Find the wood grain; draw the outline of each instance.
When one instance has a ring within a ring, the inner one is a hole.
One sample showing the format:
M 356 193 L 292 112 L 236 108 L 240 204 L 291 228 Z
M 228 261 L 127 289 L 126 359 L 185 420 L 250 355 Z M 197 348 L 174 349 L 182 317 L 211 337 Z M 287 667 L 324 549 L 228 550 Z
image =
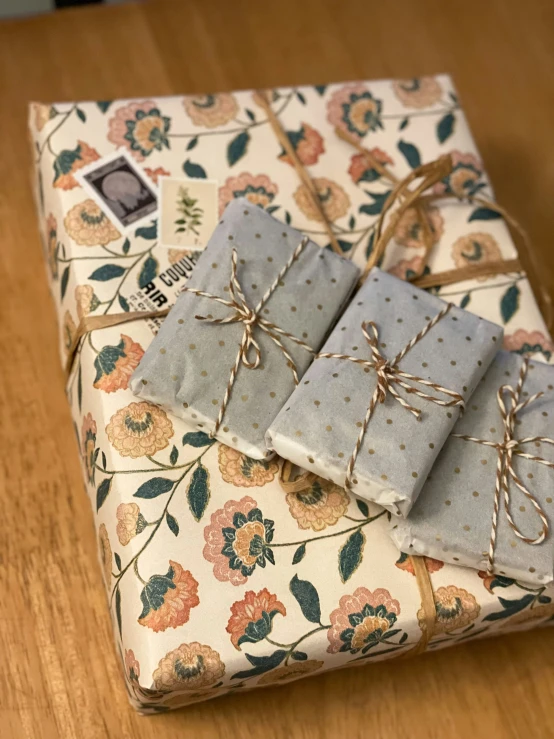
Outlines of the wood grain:
M 129 708 L 113 647 L 109 620 L 97 564 L 91 512 L 85 495 L 56 346 L 54 311 L 48 293 L 30 187 L 26 101 L 123 97 L 424 74 L 444 71 L 453 74 L 500 202 L 527 227 L 542 265 L 541 277 L 554 294 L 554 211 L 550 205 L 554 184 L 554 6 L 551 2 L 503 0 L 453 2 L 397 0 L 378 4 L 360 0 L 283 0 L 279 3 L 250 3 L 246 0 L 162 1 L 105 8 L 93 7 L 0 25 L 0 357 L 0 736 L 4 739 L 198 737 L 326 739 L 337 736 L 424 739 L 553 737 L 554 673 L 554 632 L 547 630 L 463 646 L 413 660 L 330 674 L 285 687 L 223 699 L 164 716 L 140 718 Z

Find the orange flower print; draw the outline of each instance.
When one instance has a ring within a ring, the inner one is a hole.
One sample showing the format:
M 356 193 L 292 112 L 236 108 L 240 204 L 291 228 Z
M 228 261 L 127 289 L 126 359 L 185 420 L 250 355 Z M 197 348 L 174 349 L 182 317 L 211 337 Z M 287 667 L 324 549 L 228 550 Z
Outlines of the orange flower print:
M 146 167 L 145 166 L 144 171 L 153 182 L 156 186 L 160 177 L 165 176 L 170 176 L 170 172 L 162 167 L 158 167 L 154 169 Z
M 401 553 L 399 558 L 395 564 L 396 567 L 409 573 L 415 576 L 414 568 L 410 557 L 405 553 Z M 444 566 L 444 563 L 438 560 L 428 557 L 423 557 L 427 571 L 431 574 L 438 571 Z
M 121 334 L 121 341 L 115 346 L 104 346 L 99 353 L 94 362 L 96 374 L 93 386 L 97 389 L 110 393 L 122 389 L 127 389 L 130 378 L 144 355 L 144 351 L 140 345 L 128 336 Z
M 78 316 L 80 320 L 96 310 L 96 309 L 100 304 L 99 298 L 95 295 L 93 287 L 90 285 L 78 285 L 75 289 L 75 298 Z
M 57 235 L 57 221 L 51 212 L 47 218 L 45 227 L 46 245 L 47 259 L 53 279 L 57 279 L 58 275 L 57 246 L 58 242 Z
M 247 591 L 243 600 L 235 602 L 231 607 L 231 615 L 226 630 L 231 636 L 231 642 L 238 651 L 241 645 L 246 642 L 256 643 L 266 638 L 271 631 L 273 618 L 278 614 L 286 616 L 286 607 L 273 595 L 265 588 L 259 592 Z
M 152 677 L 155 689 L 165 692 L 171 692 L 177 690 L 193 691 L 213 686 L 225 675 L 225 666 L 218 653 L 210 647 L 197 642 L 193 642 L 188 644 L 184 643 L 175 649 L 169 652 L 160 661 L 158 667 L 154 672 Z
M 274 565 L 274 556 L 270 546 L 273 536 L 273 521 L 265 518 L 253 499 L 247 496 L 238 501 L 228 500 L 223 508 L 216 511 L 211 515 L 211 522 L 204 530 L 205 545 L 203 551 L 204 558 L 214 564 L 213 572 L 216 579 L 222 582 L 227 581 L 234 585 L 243 585 L 258 565 L 265 568 L 267 561 Z
M 72 346 L 74 338 L 76 334 L 77 328 L 74 320 L 70 312 L 67 310 L 64 315 L 64 319 L 62 329 L 62 333 L 63 341 L 66 352 L 68 352 Z
M 298 131 L 287 131 L 286 133 L 293 148 L 301 163 L 305 166 L 316 164 L 321 154 L 325 152 L 323 139 L 316 129 L 303 122 Z M 279 160 L 294 166 L 294 163 L 284 149 L 279 156 Z
M 32 119 L 36 128 L 39 133 L 43 129 L 47 122 L 57 115 L 57 113 L 54 107 L 50 105 L 46 105 L 38 103 L 31 103 L 31 111 Z
M 435 622 L 434 635 L 444 634 L 467 626 L 476 620 L 479 615 L 481 609 L 474 596 L 464 589 L 452 585 L 438 588 L 434 594 L 435 605 L 437 617 Z M 417 614 L 419 623 L 422 628 L 425 622 L 425 612 L 422 607 Z
M 63 150 L 56 158 L 54 162 L 54 175 L 53 186 L 63 190 L 69 190 L 80 186 L 74 175 L 77 171 L 90 163 L 99 159 L 99 155 L 97 151 L 84 142 L 79 140 L 75 149 L 71 150 Z
M 112 241 L 119 239 L 121 235 L 113 225 L 99 206 L 91 199 L 87 199 L 71 208 L 65 217 L 64 222 L 67 233 L 78 245 L 89 246 L 106 245 Z
M 394 234 L 394 238 L 397 243 L 409 248 L 419 248 L 427 246 L 425 238 L 425 231 L 421 222 L 418 212 L 415 208 L 408 208 L 402 215 L 396 227 Z M 436 245 L 443 234 L 444 220 L 437 208 L 433 207 L 427 207 L 424 212 L 424 217 L 426 218 L 430 233 L 430 246 Z
M 379 171 L 373 166 L 373 162 L 363 152 L 352 156 L 348 173 L 355 184 L 362 182 L 372 182 L 378 179 L 381 175 Z M 369 152 L 374 160 L 379 164 L 383 166 L 394 164 L 392 158 L 379 148 L 375 147 L 369 150 Z
M 195 125 L 211 129 L 224 125 L 234 119 L 238 113 L 239 109 L 238 103 L 233 95 L 229 93 L 220 93 L 197 96 L 189 96 L 184 98 L 183 103 L 184 108 L 187 114 Z
M 137 161 L 142 161 L 155 150 L 162 151 L 164 147 L 169 149 L 169 141 L 167 136 L 170 126 L 170 119 L 162 114 L 153 101 L 146 101 L 142 102 L 133 102 L 118 109 L 109 122 L 108 140 L 118 147 L 123 146 L 127 148 Z
M 97 426 L 91 414 L 89 412 L 83 419 L 81 431 L 81 439 L 83 459 L 85 464 L 87 479 L 90 484 L 94 484 L 95 478 L 94 456 L 96 444 L 97 432 Z
M 117 507 L 116 516 L 118 521 L 116 530 L 119 541 L 122 546 L 126 546 L 135 536 L 143 531 L 147 524 L 146 520 L 141 513 L 139 506 L 133 502 L 131 503 L 122 503 Z
M 261 686 L 275 684 L 284 684 L 308 675 L 315 672 L 323 667 L 325 661 L 317 660 L 306 660 L 304 661 L 291 663 L 277 668 L 266 673 L 258 680 L 257 685 Z
M 105 524 L 102 523 L 99 528 L 98 535 L 98 542 L 101 562 L 106 588 L 110 585 L 112 574 L 112 551 L 107 530 Z
M 400 279 L 407 280 L 417 275 L 421 274 L 424 266 L 424 261 L 423 257 L 417 256 L 409 260 L 401 260 L 393 266 L 387 270 L 391 274 Z
M 433 77 L 425 77 L 394 81 L 391 85 L 396 96 L 404 106 L 419 109 L 429 107 L 440 101 L 443 92 L 440 83 Z
M 134 402 L 117 411 L 111 418 L 106 428 L 106 433 L 110 442 L 121 456 L 135 458 L 148 455 L 153 455 L 167 447 L 174 432 L 172 423 L 164 411 L 151 403 L 145 402 Z
M 153 575 L 146 584 L 141 594 L 143 609 L 138 619 L 139 624 L 151 629 L 155 632 L 164 631 L 168 628 L 176 628 L 188 622 L 191 609 L 199 605 L 200 601 L 197 594 L 198 590 L 198 583 L 189 571 L 184 570 L 180 564 L 170 560 L 168 572 L 164 575 Z
M 236 198 L 243 197 L 247 198 L 252 204 L 265 208 L 270 205 L 278 191 L 277 185 L 270 180 L 265 174 L 254 175 L 244 172 L 236 177 L 229 177 L 225 182 L 223 186 L 219 188 L 219 214 L 221 216 L 229 202 Z
M 350 206 L 350 201 L 348 196 L 341 186 L 335 182 L 326 178 L 315 178 L 313 182 L 326 215 L 329 221 L 333 222 L 346 215 Z M 297 205 L 302 212 L 309 220 L 322 222 L 322 220 L 319 212 L 313 204 L 306 185 L 300 185 L 295 192 L 293 196 Z
M 318 478 L 307 491 L 299 493 L 287 493 L 286 500 L 291 514 L 296 521 L 300 529 L 311 529 L 315 531 L 322 531 L 328 526 L 334 526 L 340 518 L 346 514 L 350 500 L 346 490 L 332 483 Z
M 523 329 L 518 329 L 513 334 L 505 335 L 504 340 L 504 348 L 509 351 L 524 355 L 531 355 L 537 353 L 542 353 L 546 360 L 549 361 L 554 353 L 554 343 L 546 335 L 539 331 L 527 331 Z
M 384 128 L 381 120 L 382 106 L 382 101 L 375 98 L 366 86 L 360 82 L 343 86 L 331 96 L 327 108 L 327 118 L 332 127 L 337 127 L 348 133 L 357 139 L 361 139 L 369 132 Z
M 502 255 L 498 244 L 492 235 L 480 232 L 475 232 L 459 237 L 452 246 L 452 257 L 457 267 L 461 268 L 469 264 L 484 263 L 493 262 L 501 259 Z M 480 276 L 475 278 L 481 282 L 487 279 L 487 276 Z
M 133 650 L 125 650 L 124 664 L 125 666 L 125 674 L 130 682 L 138 682 L 140 675 L 140 665 L 138 661 L 135 657 Z
M 372 648 L 388 637 L 388 633 L 393 627 L 400 612 L 400 603 L 392 597 L 387 589 L 379 588 L 372 592 L 364 587 L 358 587 L 352 595 L 345 595 L 341 597 L 338 608 L 330 614 L 331 627 L 326 634 L 330 644 L 327 648 L 328 653 L 348 652 L 354 654 L 360 651 L 364 654 Z
M 499 575 L 491 574 L 491 575 L 484 571 L 479 571 L 478 573 L 479 577 L 483 580 L 483 584 L 485 588 L 489 593 L 493 593 L 494 587 L 499 587 L 503 588 L 508 587 L 516 582 L 514 579 Z
M 218 461 L 221 474 L 224 481 L 237 487 L 260 487 L 272 481 L 279 469 L 278 462 L 274 459 L 269 461 L 265 460 L 254 460 L 239 452 L 225 445 L 221 444 L 218 449 Z
M 199 252 L 194 250 L 180 249 L 171 248 L 167 249 L 167 253 L 169 264 L 173 265 L 177 263 L 184 258 L 195 259 Z
M 474 195 L 484 186 L 484 182 L 482 181 L 483 171 L 482 165 L 479 159 L 472 153 L 464 153 L 457 151 L 452 151 L 450 154 L 452 161 L 453 169 L 444 179 L 433 187 L 433 192 L 440 194 L 446 194 L 453 195 L 461 199 Z

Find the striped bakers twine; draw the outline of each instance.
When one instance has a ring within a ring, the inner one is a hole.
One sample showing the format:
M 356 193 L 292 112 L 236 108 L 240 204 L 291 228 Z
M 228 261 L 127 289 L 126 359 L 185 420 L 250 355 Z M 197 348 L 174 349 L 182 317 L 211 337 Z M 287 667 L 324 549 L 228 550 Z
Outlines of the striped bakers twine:
M 497 392 L 497 399 L 504 428 L 503 441 L 499 443 L 460 434 L 453 434 L 454 437 L 498 449 L 494 503 L 488 557 L 487 574 L 493 574 L 500 506 L 502 496 L 504 501 L 504 511 L 508 522 L 515 535 L 527 544 L 537 545 L 543 542 L 548 534 L 550 526 L 547 516 L 539 501 L 529 490 L 515 471 L 513 465 L 513 457 L 521 457 L 554 469 L 554 464 L 541 457 L 529 454 L 518 449 L 523 445 L 536 442 L 554 445 L 554 439 L 540 436 L 528 437 L 521 439 L 514 439 L 517 414 L 543 396 L 544 392 L 539 392 L 521 402 L 522 391 L 530 360 L 526 357 L 523 362 L 515 389 L 509 385 L 502 385 Z M 510 479 L 531 503 L 541 521 L 541 529 L 535 538 L 525 536 L 514 521 L 511 511 Z
M 352 490 L 354 468 L 369 424 L 378 403 L 383 403 L 389 394 L 420 421 L 422 412 L 400 396 L 395 387 L 397 385 L 405 389 L 407 393 L 414 394 L 423 399 L 444 407 L 458 406 L 464 409 L 464 399 L 460 394 L 438 384 L 399 369 L 397 365 L 404 357 L 453 307 L 450 302 L 423 327 L 421 331 L 391 360 L 387 360 L 379 349 L 379 334 L 376 324 L 372 321 L 362 322 L 361 329 L 373 355 L 370 361 L 348 355 L 332 353 L 319 353 L 316 358 L 346 360 L 376 371 L 377 377 L 377 384 L 371 399 L 354 449 L 348 463 L 345 481 L 345 489 Z M 422 391 L 417 385 L 425 387 L 449 397 L 448 401 Z
M 239 281 L 237 271 L 237 249 L 232 249 L 232 266 L 229 287 L 230 301 L 213 294 L 185 286 L 182 292 L 189 292 L 195 295 L 213 300 L 232 309 L 234 313 L 224 318 L 218 318 L 196 315 L 197 320 L 220 325 L 243 323 L 244 330 L 238 354 L 232 368 L 224 396 L 220 406 L 218 416 L 210 436 L 214 438 L 222 423 L 231 395 L 238 371 L 241 364 L 250 369 L 258 369 L 261 364 L 261 349 L 254 335 L 254 328 L 257 327 L 267 334 L 280 350 L 292 372 L 295 385 L 299 382 L 297 367 L 292 357 L 283 344 L 280 337 L 289 339 L 310 353 L 315 354 L 314 350 L 306 343 L 260 316 L 261 311 L 288 271 L 298 258 L 310 240 L 304 237 L 254 309 L 249 306 Z M 249 359 L 250 348 L 253 350 L 253 358 Z

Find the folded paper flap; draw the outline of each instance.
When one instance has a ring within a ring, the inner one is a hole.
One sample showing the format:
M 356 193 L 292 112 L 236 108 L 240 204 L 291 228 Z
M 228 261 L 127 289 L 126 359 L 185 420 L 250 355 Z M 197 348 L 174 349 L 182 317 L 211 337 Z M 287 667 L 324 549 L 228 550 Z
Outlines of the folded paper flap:
M 483 569 L 487 568 L 492 525 L 498 456 L 497 448 L 452 436 L 444 446 L 414 508 L 406 522 L 399 522 L 393 533 L 394 540 L 405 551 L 416 551 L 452 561 L 457 555 L 462 563 Z M 498 443 L 503 441 L 504 425 L 497 399 L 498 389 L 507 383 L 515 387 L 524 359 L 518 355 L 500 351 L 487 374 L 468 404 L 467 411 L 454 427 L 454 433 Z M 520 540 L 514 533 L 506 517 L 503 496 L 500 501 L 494 560 L 495 572 L 545 584 L 554 578 L 554 550 L 551 533 L 543 544 L 532 546 Z M 554 367 L 531 361 L 523 386 L 523 399 L 541 391 L 546 394 L 517 414 L 514 439 L 539 436 L 552 436 L 552 419 L 554 415 Z M 540 504 L 551 523 L 554 512 L 554 469 L 514 453 L 512 460 L 513 469 Z M 525 536 L 538 537 L 542 523 L 532 504 L 518 488 L 513 479 L 508 478 L 511 500 L 511 514 L 516 525 Z M 521 451 L 537 456 L 554 463 L 554 446 L 545 443 L 534 442 L 521 446 Z

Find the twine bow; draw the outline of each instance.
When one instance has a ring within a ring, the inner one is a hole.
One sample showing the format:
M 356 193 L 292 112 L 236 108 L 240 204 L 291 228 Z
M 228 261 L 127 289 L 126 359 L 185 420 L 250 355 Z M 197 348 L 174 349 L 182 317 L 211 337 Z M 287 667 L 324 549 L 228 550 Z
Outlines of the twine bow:
M 507 520 L 514 534 L 527 544 L 538 545 L 544 541 L 549 531 L 549 521 L 540 503 L 523 482 L 514 469 L 513 464 L 514 456 L 522 457 L 554 469 L 554 464 L 541 457 L 521 451 L 520 446 L 531 443 L 546 443 L 554 446 L 554 439 L 540 436 L 515 439 L 515 426 L 518 413 L 538 400 L 545 393 L 539 392 L 521 402 L 522 391 L 530 360 L 525 358 L 521 368 L 516 388 L 509 385 L 502 385 L 497 392 L 497 399 L 504 428 L 504 437 L 500 443 L 461 434 L 453 434 L 454 437 L 498 449 L 493 514 L 488 556 L 487 573 L 493 575 L 500 504 L 502 495 L 504 500 L 504 509 Z M 511 502 L 510 479 L 531 503 L 542 523 L 541 529 L 536 537 L 528 537 L 523 534 L 513 518 L 511 511 Z
M 317 355 L 317 359 L 322 358 L 347 360 L 365 367 L 367 371 L 374 369 L 377 375 L 377 384 L 371 399 L 353 452 L 348 463 L 345 481 L 345 488 L 352 491 L 352 483 L 357 484 L 353 477 L 354 467 L 370 421 L 377 405 L 384 402 L 389 394 L 420 421 L 422 411 L 411 405 L 396 390 L 395 385 L 402 387 L 410 394 L 414 394 L 423 399 L 444 407 L 460 406 L 463 410 L 464 400 L 460 394 L 431 381 L 401 370 L 398 365 L 403 358 L 452 308 L 452 304 L 448 304 L 392 359 L 388 361 L 379 349 L 379 334 L 376 324 L 372 321 L 362 323 L 362 332 L 371 350 L 372 360 L 366 360 L 348 355 L 332 353 L 322 353 Z M 449 397 L 451 400 L 444 400 L 421 390 L 418 385 L 430 388 Z
M 247 301 L 239 281 L 237 271 L 237 251 L 233 248 L 231 275 L 229 286 L 230 299 L 228 300 L 216 295 L 185 286 L 182 292 L 189 292 L 195 295 L 213 300 L 232 309 L 234 313 L 224 318 L 196 315 L 197 320 L 220 325 L 241 323 L 245 326 L 238 353 L 232 369 L 214 428 L 210 435 L 213 439 L 221 425 L 241 363 L 247 369 L 257 369 L 261 367 L 261 348 L 254 335 L 254 328 L 258 327 L 273 341 L 283 354 L 292 373 L 295 385 L 299 382 L 296 364 L 279 337 L 286 337 L 310 353 L 315 354 L 314 350 L 304 342 L 260 315 L 261 311 L 288 271 L 300 255 L 308 243 L 308 238 L 304 237 L 256 306 L 252 309 Z M 251 348 L 253 352 L 253 358 L 249 358 Z

